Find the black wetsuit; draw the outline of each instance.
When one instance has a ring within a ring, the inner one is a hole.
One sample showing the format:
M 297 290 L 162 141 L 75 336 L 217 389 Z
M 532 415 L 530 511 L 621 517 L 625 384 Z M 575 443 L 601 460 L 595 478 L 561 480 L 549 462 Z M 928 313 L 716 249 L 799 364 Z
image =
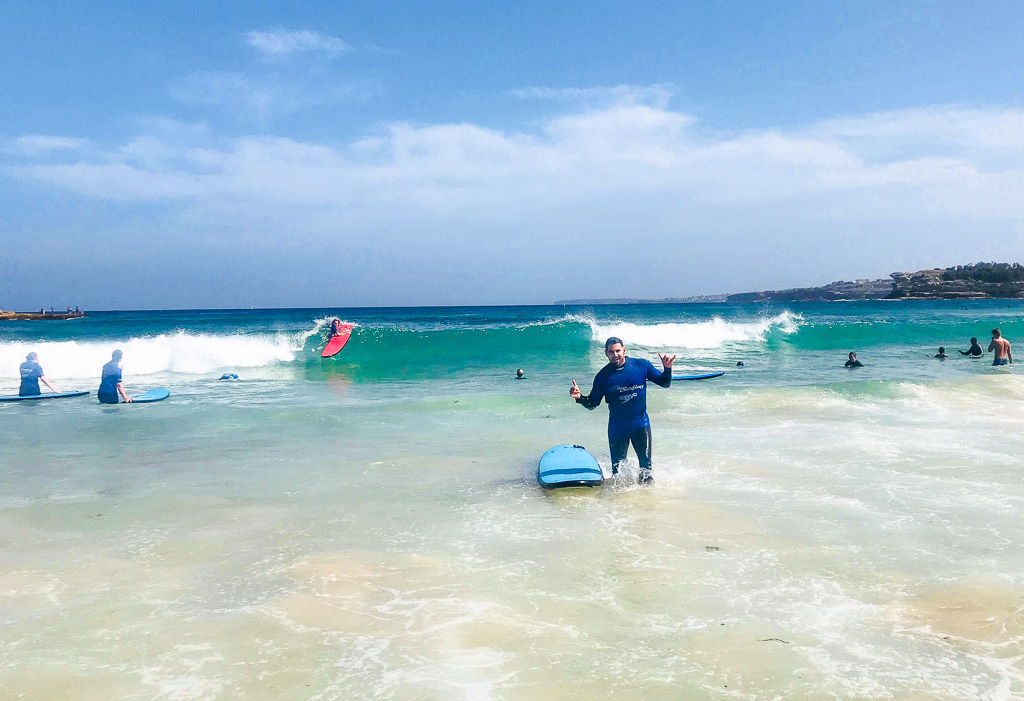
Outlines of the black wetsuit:
M 972 357 L 980 357 L 984 355 L 984 351 L 979 343 L 973 343 L 968 351 L 959 351 L 963 355 L 969 355 Z
M 847 368 L 864 367 L 863 363 L 858 360 L 847 360 L 843 366 Z

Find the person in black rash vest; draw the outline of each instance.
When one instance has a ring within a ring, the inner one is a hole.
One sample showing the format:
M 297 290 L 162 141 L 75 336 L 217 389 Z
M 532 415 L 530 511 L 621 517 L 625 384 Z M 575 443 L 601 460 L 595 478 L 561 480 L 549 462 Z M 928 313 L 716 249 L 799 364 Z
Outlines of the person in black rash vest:
M 41 367 L 38 363 L 38 355 L 34 352 L 29 352 L 26 357 L 26 361 L 20 365 L 21 384 L 19 390 L 19 396 L 37 396 L 41 394 L 39 383 L 41 380 L 53 393 L 59 393 L 47 380 Z
M 131 398 L 127 397 L 122 386 L 122 372 L 121 365 L 122 351 L 116 349 L 112 354 L 111 361 L 104 365 L 101 372 L 101 383 L 97 395 L 100 402 L 107 404 L 115 404 L 119 403 L 118 394 L 126 402 L 132 402 Z
M 984 351 L 976 337 L 971 337 L 970 342 L 970 347 L 968 351 L 959 351 L 961 355 L 969 355 L 972 357 L 981 357 L 984 355 Z
M 649 484 L 653 482 L 651 458 L 652 454 L 650 421 L 646 409 L 646 384 L 648 379 L 664 388 L 671 385 L 671 370 L 675 357 L 658 354 L 664 369 L 658 372 L 648 360 L 628 358 L 622 341 L 614 336 L 605 342 L 605 353 L 610 362 L 596 375 L 590 395 L 583 396 L 574 379 L 569 394 L 578 403 L 591 410 L 595 409 L 604 398 L 609 408 L 608 434 L 613 474 L 617 474 L 619 464 L 625 459 L 631 442 L 637 455 L 641 470 L 639 478 L 641 483 Z

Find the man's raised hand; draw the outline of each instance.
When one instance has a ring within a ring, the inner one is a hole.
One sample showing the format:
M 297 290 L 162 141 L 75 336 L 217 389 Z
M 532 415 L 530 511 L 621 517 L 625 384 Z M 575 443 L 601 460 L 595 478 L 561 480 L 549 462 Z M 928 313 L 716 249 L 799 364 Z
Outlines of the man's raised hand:
M 569 392 L 570 396 L 574 399 L 579 399 L 582 395 L 582 394 L 574 379 L 572 382 L 572 386 Z
M 658 353 L 658 355 L 665 369 L 671 368 L 675 358 L 675 355 L 668 356 Z

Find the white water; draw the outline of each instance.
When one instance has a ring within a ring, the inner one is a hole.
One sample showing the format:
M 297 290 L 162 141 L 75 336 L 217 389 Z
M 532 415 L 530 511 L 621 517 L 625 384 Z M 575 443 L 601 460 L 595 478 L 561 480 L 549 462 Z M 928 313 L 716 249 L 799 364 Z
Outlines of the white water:
M 802 317 L 787 311 L 755 322 L 728 322 L 718 317 L 709 320 L 684 323 L 665 323 L 643 324 L 624 322 L 600 324 L 590 321 L 593 339 L 602 343 L 609 337 L 620 337 L 626 346 L 639 346 L 649 348 L 692 349 L 708 349 L 719 348 L 729 343 L 763 341 L 768 332 L 775 330 L 788 334 L 796 333 Z

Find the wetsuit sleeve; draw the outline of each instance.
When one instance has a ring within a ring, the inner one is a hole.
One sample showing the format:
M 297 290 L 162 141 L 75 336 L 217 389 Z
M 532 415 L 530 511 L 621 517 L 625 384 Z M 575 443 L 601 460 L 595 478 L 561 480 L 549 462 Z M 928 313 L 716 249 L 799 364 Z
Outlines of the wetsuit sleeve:
M 589 395 L 585 395 L 576 400 L 577 403 L 582 405 L 588 409 L 592 410 L 599 406 L 606 392 L 605 381 L 605 373 L 599 372 L 595 377 L 591 391 Z
M 670 386 L 672 377 L 671 376 L 671 367 L 667 368 L 662 371 L 657 370 L 650 361 L 647 361 L 647 379 L 662 387 L 666 388 Z

